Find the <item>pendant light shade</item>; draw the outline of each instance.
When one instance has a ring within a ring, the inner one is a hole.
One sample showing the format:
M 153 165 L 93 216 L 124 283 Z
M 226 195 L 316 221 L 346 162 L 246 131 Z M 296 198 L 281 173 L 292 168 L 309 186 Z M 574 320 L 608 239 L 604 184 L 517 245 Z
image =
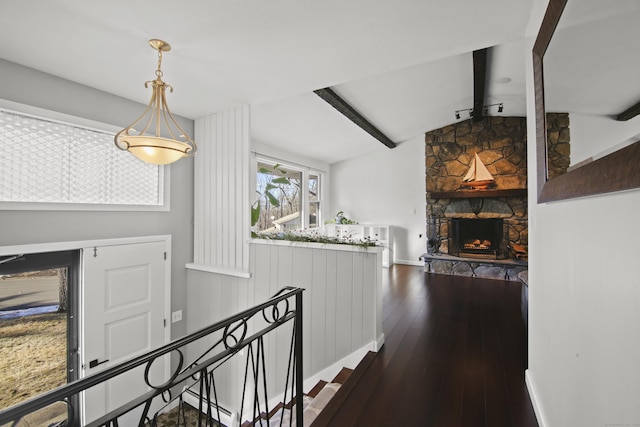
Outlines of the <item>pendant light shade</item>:
M 114 139 L 116 145 L 119 149 L 129 151 L 138 158 L 145 162 L 159 165 L 170 164 L 184 157 L 190 157 L 194 155 L 197 149 L 196 143 L 191 139 L 175 120 L 168 107 L 165 96 L 165 92 L 168 87 L 170 92 L 174 89 L 162 80 L 162 73 L 161 69 L 162 53 L 171 50 L 170 45 L 162 40 L 152 39 L 148 43 L 158 51 L 158 64 L 156 72 L 156 79 L 145 83 L 145 87 L 152 86 L 152 95 L 148 105 L 143 114 L 130 125 L 117 133 Z M 141 128 L 139 132 L 133 127 L 137 126 Z

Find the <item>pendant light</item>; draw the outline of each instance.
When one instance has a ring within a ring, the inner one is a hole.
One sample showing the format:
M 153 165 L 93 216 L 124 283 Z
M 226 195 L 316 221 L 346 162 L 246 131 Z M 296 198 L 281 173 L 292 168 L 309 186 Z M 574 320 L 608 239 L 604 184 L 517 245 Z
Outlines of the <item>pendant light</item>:
M 165 98 L 165 90 L 173 91 L 173 88 L 162 80 L 163 74 L 161 70 L 162 54 L 170 50 L 172 46 L 161 40 L 153 39 L 149 41 L 151 47 L 158 51 L 158 60 L 155 80 L 145 82 L 145 87 L 152 86 L 152 95 L 148 105 L 143 114 L 130 125 L 117 133 L 114 139 L 116 145 L 119 149 L 129 151 L 138 158 L 145 162 L 159 165 L 170 164 L 184 157 L 190 157 L 194 155 L 197 149 L 196 144 L 177 123 L 170 111 Z M 139 124 L 141 128 L 139 132 L 133 128 Z M 147 132 L 151 129 L 151 133 Z

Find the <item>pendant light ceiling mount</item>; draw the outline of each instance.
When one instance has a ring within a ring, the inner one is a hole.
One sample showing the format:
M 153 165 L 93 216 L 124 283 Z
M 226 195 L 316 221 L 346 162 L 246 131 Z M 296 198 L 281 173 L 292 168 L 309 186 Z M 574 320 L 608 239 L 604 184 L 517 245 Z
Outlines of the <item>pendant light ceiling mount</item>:
M 190 157 L 194 155 L 197 149 L 196 144 L 179 125 L 171 113 L 165 98 L 165 92 L 168 87 L 172 93 L 173 87 L 165 83 L 162 79 L 163 74 L 161 70 L 162 54 L 171 50 L 170 44 L 162 40 L 156 39 L 151 39 L 148 44 L 159 53 L 155 80 L 145 82 L 145 87 L 152 86 L 152 96 L 143 114 L 130 125 L 117 133 L 114 139 L 115 144 L 119 149 L 129 151 L 138 158 L 148 163 L 162 165 L 172 163 L 184 157 Z M 139 132 L 133 128 L 139 124 L 143 129 Z M 151 129 L 155 131 L 154 135 L 147 132 Z

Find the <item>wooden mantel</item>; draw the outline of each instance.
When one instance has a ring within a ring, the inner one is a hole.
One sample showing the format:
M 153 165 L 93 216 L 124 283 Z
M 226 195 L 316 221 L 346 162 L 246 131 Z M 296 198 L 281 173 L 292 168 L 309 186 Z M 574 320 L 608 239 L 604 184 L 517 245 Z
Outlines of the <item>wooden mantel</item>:
M 433 199 L 442 199 L 465 198 L 486 198 L 509 197 L 527 197 L 527 188 L 522 188 L 520 189 L 504 189 L 482 190 L 469 190 L 447 191 L 441 191 L 427 192 L 427 197 Z

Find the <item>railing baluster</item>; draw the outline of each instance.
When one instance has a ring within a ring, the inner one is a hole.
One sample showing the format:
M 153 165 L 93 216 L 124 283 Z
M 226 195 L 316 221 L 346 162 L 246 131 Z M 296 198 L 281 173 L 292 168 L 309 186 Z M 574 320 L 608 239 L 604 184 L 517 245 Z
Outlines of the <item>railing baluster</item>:
M 302 346 L 303 342 L 303 311 L 303 305 L 302 292 L 296 294 L 295 298 L 296 302 L 296 307 L 294 325 L 295 340 L 296 344 L 295 353 L 295 369 L 296 391 L 296 424 L 298 427 L 303 426 L 303 348 Z

